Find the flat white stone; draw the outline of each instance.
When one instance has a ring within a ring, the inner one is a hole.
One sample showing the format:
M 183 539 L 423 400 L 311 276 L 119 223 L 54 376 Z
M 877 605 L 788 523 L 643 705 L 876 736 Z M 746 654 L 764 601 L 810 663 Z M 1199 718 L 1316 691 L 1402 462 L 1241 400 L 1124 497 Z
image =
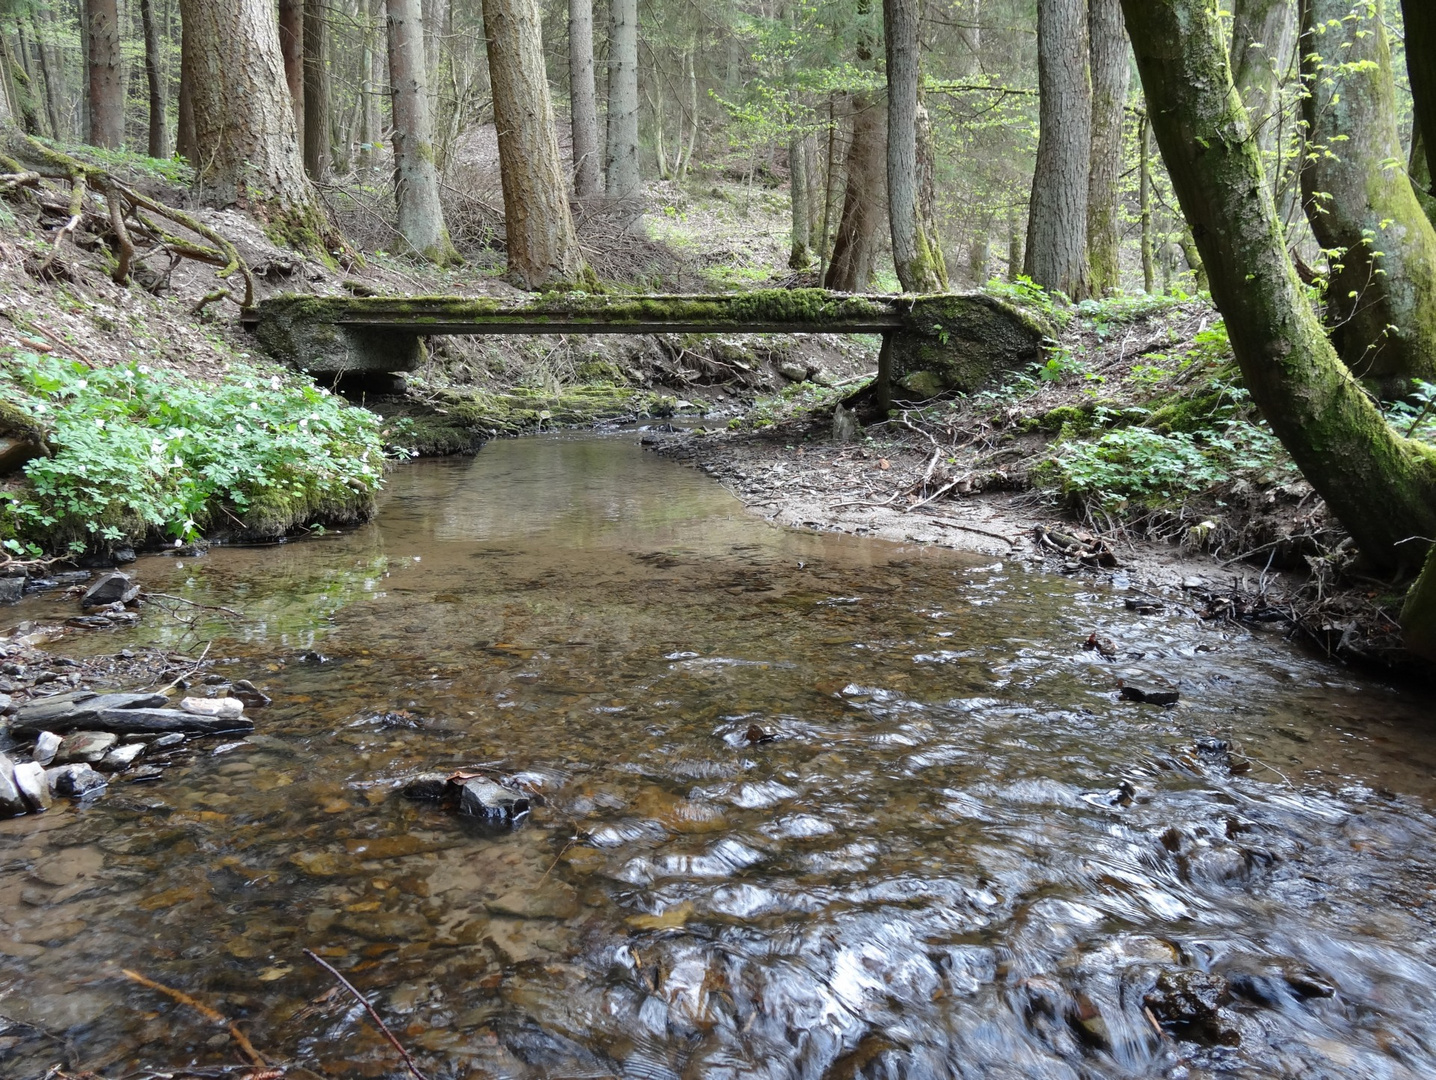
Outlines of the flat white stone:
M 244 706 L 240 699 L 232 697 L 206 698 L 185 697 L 180 703 L 180 707 L 183 711 L 196 715 L 221 718 L 237 718 L 242 714 Z

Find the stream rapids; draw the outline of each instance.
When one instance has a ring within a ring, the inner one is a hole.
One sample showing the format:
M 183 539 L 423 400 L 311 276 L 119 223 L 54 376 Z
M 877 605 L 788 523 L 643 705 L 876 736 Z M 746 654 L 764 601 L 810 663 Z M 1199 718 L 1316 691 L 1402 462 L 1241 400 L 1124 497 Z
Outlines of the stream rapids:
M 630 437 L 542 437 L 491 444 L 475 459 L 419 462 L 394 471 L 373 524 L 275 547 L 218 549 L 201 558 L 145 557 L 135 569 L 144 587 L 244 613 L 183 621 L 150 610 L 137 628 L 67 637 L 60 652 L 209 648 L 217 673 L 254 680 L 274 698 L 250 739 L 203 738 L 155 784 L 115 784 L 99 799 L 0 824 L 0 1076 L 41 1078 L 53 1064 L 107 1073 L 234 1064 L 234 1042 L 196 1012 L 124 978 L 129 968 L 219 1009 L 270 1059 L 337 1076 L 405 1076 L 402 1062 L 352 999 L 302 953 L 312 948 L 360 988 L 430 1077 L 1037 1078 L 1177 1077 L 1424 1078 L 1436 1075 L 1436 821 L 1431 701 L 1333 668 L 1265 632 L 1198 620 L 1174 602 L 1152 615 L 1126 609 L 1123 589 L 948 551 L 766 526 L 703 475 L 643 453 Z M 397 791 L 415 773 L 478 767 L 517 777 L 541 797 L 517 827 L 493 830 Z M 1180 691 L 1170 710 L 1118 699 L 1122 683 Z M 1081 647 L 1095 630 L 1116 644 L 1115 661 Z M 53 618 L 53 601 L 35 598 L 16 617 Z

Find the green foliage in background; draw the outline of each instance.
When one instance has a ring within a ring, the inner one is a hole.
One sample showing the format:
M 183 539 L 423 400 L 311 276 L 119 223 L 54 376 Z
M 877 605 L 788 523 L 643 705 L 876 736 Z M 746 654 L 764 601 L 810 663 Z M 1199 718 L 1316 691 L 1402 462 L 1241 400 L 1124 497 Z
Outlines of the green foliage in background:
M 28 462 L 23 487 L 0 492 L 0 533 L 10 551 L 80 551 L 163 535 L 192 540 L 211 528 L 270 536 L 318 519 L 349 520 L 363 515 L 382 480 L 384 462 L 377 417 L 299 379 L 235 366 L 219 384 L 209 385 L 136 363 L 94 370 L 78 362 L 20 352 L 0 361 L 0 382 L 7 398 L 45 429 L 53 455 Z

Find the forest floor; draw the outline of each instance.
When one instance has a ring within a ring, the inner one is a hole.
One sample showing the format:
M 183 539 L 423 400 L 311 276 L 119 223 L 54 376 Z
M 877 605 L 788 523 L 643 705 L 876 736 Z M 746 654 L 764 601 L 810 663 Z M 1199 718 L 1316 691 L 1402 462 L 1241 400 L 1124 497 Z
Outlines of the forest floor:
M 1131 604 L 1182 604 L 1200 618 L 1231 618 L 1296 636 L 1330 655 L 1392 669 L 1414 670 L 1399 643 L 1400 588 L 1362 576 L 1347 540 L 1246 401 L 1219 318 L 1204 299 L 1137 297 L 1051 310 L 1063 329 L 1042 362 L 979 394 L 912 404 L 860 432 L 834 432 L 833 409 L 876 365 L 877 340 L 826 336 L 437 339 L 404 396 L 361 400 L 391 420 L 384 434 L 396 451 L 472 451 L 488 437 L 544 426 L 543 414 L 577 424 L 637 420 L 657 402 L 685 419 L 676 435 L 645 435 L 658 450 L 709 471 L 756 512 L 780 524 L 938 543 L 1096 577 L 1130 590 Z M 0 353 L 45 352 L 97 368 L 138 360 L 206 382 L 241 364 L 266 369 L 228 301 L 201 303 L 221 285 L 212 267 L 142 251 L 131 287 L 113 283 L 104 215 L 92 215 L 57 245 L 63 206 L 12 200 L 0 203 Z M 629 288 L 696 292 L 815 284 L 815 274 L 787 269 L 787 193 L 768 169 L 745 176 L 717 171 L 649 188 L 646 236 L 623 232 L 596 215 L 580 221 L 581 236 L 595 264 Z M 195 210 L 206 223 L 231 239 L 254 272 L 260 297 L 281 292 L 524 295 L 504 282 L 492 215 L 499 196 L 482 188 L 487 150 L 477 148 L 463 199 L 450 193 L 450 217 L 469 264 L 441 272 L 382 253 L 392 241 L 372 196 L 360 186 L 325 190 L 338 219 L 370 253 L 348 266 L 328 266 L 274 246 L 254 220 L 236 211 Z M 145 159 L 124 161 L 134 183 L 178 205 L 186 200 L 183 175 Z M 605 407 L 590 417 L 559 408 L 577 392 L 603 388 Z

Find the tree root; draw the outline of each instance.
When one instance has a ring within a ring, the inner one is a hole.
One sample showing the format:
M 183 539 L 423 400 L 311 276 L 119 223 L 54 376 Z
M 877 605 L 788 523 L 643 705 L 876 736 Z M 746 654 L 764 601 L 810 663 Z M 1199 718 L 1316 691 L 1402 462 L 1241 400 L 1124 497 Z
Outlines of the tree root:
M 39 269 L 45 273 L 55 260 L 66 236 L 71 236 L 88 215 L 84 204 L 90 191 L 99 191 L 105 198 L 108 226 L 115 237 L 116 264 L 111 276 L 117 284 L 128 284 L 136 253 L 135 236 L 141 238 L 178 256 L 220 267 L 217 277 L 224 280 L 239 272 L 244 281 L 243 309 L 254 306 L 254 277 L 232 242 L 192 215 L 135 191 L 107 170 L 49 147 L 32 137 L 12 131 L 2 138 L 7 154 L 0 152 L 0 187 L 14 192 L 24 188 L 38 188 L 44 179 L 69 181 L 71 188 L 68 219 L 55 238 L 52 248 Z M 173 234 L 155 222 L 154 217 L 168 221 L 201 238 L 204 244 Z

